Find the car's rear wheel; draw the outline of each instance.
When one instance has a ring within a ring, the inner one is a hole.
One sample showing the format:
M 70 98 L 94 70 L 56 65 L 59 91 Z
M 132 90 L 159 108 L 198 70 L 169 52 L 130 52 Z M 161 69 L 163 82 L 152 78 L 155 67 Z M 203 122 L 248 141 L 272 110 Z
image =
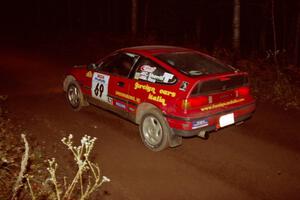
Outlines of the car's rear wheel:
M 158 110 L 154 109 L 151 109 L 142 117 L 141 122 L 139 127 L 140 131 L 140 135 L 142 140 L 145 145 L 146 146 L 153 151 L 160 151 L 164 149 L 169 146 L 169 142 L 170 129 L 165 120 Z
M 67 91 L 66 96 L 67 94 L 67 99 L 69 103 L 74 110 L 79 111 L 84 105 L 84 98 L 79 86 L 78 86 L 77 82 L 73 81 L 69 84 Z

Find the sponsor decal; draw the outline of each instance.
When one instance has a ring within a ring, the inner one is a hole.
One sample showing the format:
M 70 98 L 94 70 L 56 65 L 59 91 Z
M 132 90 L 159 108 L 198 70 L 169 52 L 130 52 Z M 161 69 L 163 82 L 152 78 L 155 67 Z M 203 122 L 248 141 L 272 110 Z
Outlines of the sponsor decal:
M 149 84 L 141 84 L 137 82 L 136 82 L 134 86 L 134 89 L 137 90 L 143 90 L 148 93 L 149 93 L 148 98 L 150 100 L 155 101 L 160 103 L 164 106 L 166 106 L 166 101 L 164 97 L 163 96 L 175 97 L 176 96 L 176 92 L 173 92 L 168 90 L 160 89 L 159 92 L 160 95 L 157 95 L 156 92 L 156 88 L 148 85 Z M 115 94 L 119 96 L 123 95 L 122 96 L 122 97 L 135 101 L 139 103 L 140 103 L 140 99 L 137 98 L 126 94 Z
M 96 76 L 96 78 L 95 79 L 104 83 L 105 81 L 105 77 L 106 75 L 101 74 L 97 73 Z
M 149 79 L 148 76 L 149 78 L 149 73 L 144 71 L 143 71 L 139 73 L 139 79 L 151 82 L 155 82 L 155 80 L 153 81 L 147 79 Z
M 140 72 L 136 72 L 134 76 L 134 80 L 135 78 L 136 80 L 140 79 L 141 75 L 141 73 Z
M 115 94 L 116 95 L 120 97 L 122 97 L 129 100 L 139 103 L 140 103 L 141 99 L 140 101 L 140 98 L 137 98 L 128 94 L 118 91 L 116 91 Z
M 134 86 L 134 89 L 137 90 L 143 90 L 147 92 L 148 93 L 156 94 L 156 88 L 148 85 L 149 84 L 141 84 L 137 82 L 136 82 Z M 175 97 L 176 96 L 176 92 L 173 92 L 168 90 L 160 89 L 159 91 L 159 95 L 160 94 L 167 96 Z
M 129 111 L 135 112 L 134 111 L 137 109 L 130 107 L 129 107 Z
M 113 99 L 110 97 L 107 98 L 109 104 L 113 105 Z
M 172 79 L 174 76 L 175 75 L 165 72 L 162 76 L 156 75 L 152 73 L 150 73 L 147 80 L 151 82 L 161 81 L 160 82 L 168 83 L 170 79 Z
M 166 106 L 166 101 L 162 96 L 158 96 L 152 95 L 151 92 L 148 96 L 148 99 L 151 100 L 161 103 L 163 106 Z
M 206 119 L 202 120 L 200 120 L 194 121 L 192 123 L 192 129 L 200 128 L 203 127 L 208 126 L 208 120 Z
M 87 79 L 88 78 L 92 78 L 93 74 L 91 71 L 88 71 L 86 74 Z
M 170 79 L 171 79 L 175 76 L 174 75 L 166 72 L 162 75 L 157 75 L 154 73 L 157 68 L 156 67 L 152 67 L 149 65 L 144 65 L 140 67 L 141 72 L 136 72 L 134 78 L 137 79 L 143 80 L 155 83 L 156 81 L 165 82 L 163 83 L 168 83 Z
M 185 81 L 183 81 L 180 86 L 179 90 L 184 91 L 186 91 L 187 87 L 189 83 Z
M 174 76 L 175 75 L 165 72 L 163 76 L 164 78 L 163 82 L 168 83 L 170 79 L 172 79 Z
M 156 94 L 155 88 L 148 85 L 149 84 L 143 85 L 145 84 L 139 84 L 137 81 L 134 86 L 134 89 L 137 90 L 143 90 L 147 92 L 147 93 L 151 93 L 150 92 L 154 94 Z
M 201 111 L 206 111 L 218 108 L 223 107 L 234 104 L 244 101 L 246 100 L 243 98 L 239 99 L 229 100 L 231 101 L 221 103 L 215 104 L 201 108 Z
M 163 82 L 164 78 L 163 76 L 160 76 L 150 73 L 148 77 L 148 81 L 153 82 L 159 81 Z
M 123 109 L 126 109 L 126 105 L 117 101 L 116 103 L 115 101 L 115 105 Z
M 167 90 L 161 89 L 160 89 L 159 93 L 167 96 L 175 97 L 176 96 L 176 92 L 172 92 Z
M 153 72 L 156 70 L 156 67 L 152 67 L 149 65 L 144 65 L 140 67 L 141 71 L 148 72 L 152 73 Z

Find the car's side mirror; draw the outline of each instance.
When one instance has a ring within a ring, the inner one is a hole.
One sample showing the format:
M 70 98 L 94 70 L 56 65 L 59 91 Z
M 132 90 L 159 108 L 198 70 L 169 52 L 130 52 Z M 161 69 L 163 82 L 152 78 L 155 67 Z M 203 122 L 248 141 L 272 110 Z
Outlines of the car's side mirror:
M 87 65 L 87 69 L 88 71 L 95 70 L 96 70 L 97 66 L 95 63 L 90 63 L 92 64 Z

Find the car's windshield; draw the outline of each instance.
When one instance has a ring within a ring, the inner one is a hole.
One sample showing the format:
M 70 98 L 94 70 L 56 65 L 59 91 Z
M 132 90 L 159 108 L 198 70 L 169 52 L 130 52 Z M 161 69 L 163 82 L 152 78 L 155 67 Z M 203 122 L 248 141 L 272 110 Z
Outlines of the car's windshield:
M 214 74 L 230 72 L 234 71 L 234 69 L 213 59 L 200 54 L 195 52 L 178 52 L 174 53 L 167 53 L 159 54 L 155 55 L 155 57 L 164 62 L 168 64 L 182 72 L 190 76 L 197 76 L 210 74 Z

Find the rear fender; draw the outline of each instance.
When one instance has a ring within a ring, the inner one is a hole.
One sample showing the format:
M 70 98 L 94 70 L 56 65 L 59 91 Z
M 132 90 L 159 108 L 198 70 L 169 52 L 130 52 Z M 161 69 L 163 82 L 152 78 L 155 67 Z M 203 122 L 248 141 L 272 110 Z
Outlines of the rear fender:
M 150 103 L 141 103 L 140 105 L 139 103 L 136 113 L 135 122 L 136 124 L 140 124 L 142 118 L 144 114 L 146 114 L 148 110 L 153 109 L 161 110 L 159 108 L 154 105 Z

